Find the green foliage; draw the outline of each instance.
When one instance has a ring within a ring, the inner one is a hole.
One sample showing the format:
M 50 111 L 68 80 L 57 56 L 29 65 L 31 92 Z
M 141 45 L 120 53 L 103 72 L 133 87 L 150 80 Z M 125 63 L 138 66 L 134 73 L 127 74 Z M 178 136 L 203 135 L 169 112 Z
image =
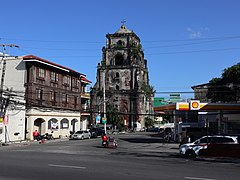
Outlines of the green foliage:
M 118 128 L 122 126 L 121 125 L 123 121 L 123 116 L 118 113 L 118 109 L 113 107 L 112 105 L 108 104 L 106 108 L 107 114 L 107 118 L 109 122 L 110 123 L 114 125 L 115 127 L 115 124 Z
M 240 80 L 240 63 L 237 64 L 231 67 L 224 69 L 224 71 L 221 78 L 213 78 L 213 79 L 209 81 L 209 84 L 207 96 L 208 99 L 211 99 L 211 102 L 238 102 L 240 99 L 240 88 L 239 84 Z
M 237 63 L 239 64 L 233 66 L 226 69 L 224 69 L 224 71 L 222 75 L 222 77 L 223 83 L 228 84 L 228 83 L 232 83 L 236 85 L 238 85 L 240 82 L 240 63 Z
M 115 44 L 112 46 L 116 49 L 120 49 L 124 48 L 124 46 L 120 44 Z
M 140 43 L 139 45 L 135 46 L 137 45 L 131 45 L 131 49 L 132 55 L 138 58 L 139 57 L 139 53 L 142 49 L 142 45 Z
M 155 120 L 148 117 L 145 117 L 145 126 L 146 128 L 153 127 L 154 126 Z
M 147 98 L 149 98 L 153 97 L 155 92 L 154 87 L 149 85 L 145 83 L 143 83 L 141 88 L 144 92 Z

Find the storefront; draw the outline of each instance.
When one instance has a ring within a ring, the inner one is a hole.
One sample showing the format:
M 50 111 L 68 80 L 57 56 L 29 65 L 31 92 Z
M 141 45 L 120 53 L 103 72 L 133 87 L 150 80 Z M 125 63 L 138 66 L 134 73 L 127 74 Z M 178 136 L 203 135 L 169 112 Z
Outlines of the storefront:
M 198 136 L 208 133 L 209 134 L 221 134 L 236 135 L 240 135 L 240 104 L 234 104 L 202 103 L 199 101 L 194 100 L 189 102 L 179 102 L 167 105 L 159 106 L 154 108 L 155 113 L 162 112 L 169 115 L 170 119 L 169 122 L 174 123 L 174 141 L 178 141 L 183 138 L 181 134 L 186 134 L 186 129 L 194 130 L 195 135 Z

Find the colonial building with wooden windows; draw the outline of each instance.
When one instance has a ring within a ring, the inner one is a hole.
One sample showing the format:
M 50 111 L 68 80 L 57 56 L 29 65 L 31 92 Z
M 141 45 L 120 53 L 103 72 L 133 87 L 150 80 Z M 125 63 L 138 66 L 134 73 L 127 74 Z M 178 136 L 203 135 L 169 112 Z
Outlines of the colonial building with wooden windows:
M 84 74 L 82 74 L 71 69 L 32 55 L 23 56 L 23 60 L 26 64 L 26 79 L 25 83 L 26 91 L 26 123 L 27 139 L 32 139 L 32 134 L 34 130 L 38 130 L 41 134 L 48 133 L 52 133 L 54 137 L 67 137 L 71 131 L 74 132 L 74 131 L 87 128 L 88 119 L 90 114 L 86 113 L 89 96 L 86 91 L 86 85 L 91 83 Z M 82 118 L 82 112 L 84 113 Z
M 27 139 L 32 140 L 33 138 L 33 131 L 38 130 L 40 134 L 48 133 L 52 133 L 55 138 L 70 136 L 70 131 L 76 131 L 82 129 L 86 129 L 90 118 L 89 105 L 90 96 L 87 90 L 87 86 L 92 83 L 87 79 L 85 75 L 69 68 L 62 66 L 36 56 L 29 55 L 27 56 L 4 56 L 3 59 L 4 63 L 0 63 L 0 73 L 2 74 L 1 83 L 1 92 L 0 103 L 1 107 L 0 118 L 0 142 L 19 141 Z

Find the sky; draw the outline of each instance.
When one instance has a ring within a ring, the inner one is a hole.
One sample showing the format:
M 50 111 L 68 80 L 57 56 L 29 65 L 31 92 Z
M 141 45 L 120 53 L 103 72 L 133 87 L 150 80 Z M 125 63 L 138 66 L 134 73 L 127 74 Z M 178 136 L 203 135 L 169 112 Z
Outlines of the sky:
M 96 78 L 97 64 L 101 62 L 102 54 L 102 47 L 106 45 L 106 33 L 114 34 L 120 27 L 122 19 L 126 21 L 125 25 L 129 29 L 134 31 L 140 39 L 148 64 L 149 75 L 150 83 L 156 91 L 155 97 L 162 97 L 169 98 L 169 92 L 181 92 L 181 98 L 190 98 L 194 96 L 192 86 L 209 82 L 212 78 L 220 77 L 224 69 L 232 66 L 240 62 L 240 25 L 239 21 L 240 13 L 240 0 L 123 0 L 119 1 L 109 0 L 43 0 L 39 1 L 29 0 L 0 0 L 1 8 L 0 35 L 0 44 L 17 44 L 19 48 L 12 48 L 7 52 L 11 55 L 21 56 L 31 54 L 53 62 L 73 69 L 86 75 L 89 80 L 92 81 L 91 87 L 95 84 Z

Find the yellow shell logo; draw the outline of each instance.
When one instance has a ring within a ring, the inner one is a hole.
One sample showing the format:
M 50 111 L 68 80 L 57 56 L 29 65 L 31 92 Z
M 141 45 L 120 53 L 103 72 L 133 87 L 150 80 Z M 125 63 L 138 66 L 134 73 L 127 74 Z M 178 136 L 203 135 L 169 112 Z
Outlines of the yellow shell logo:
M 199 103 L 197 102 L 193 102 L 192 104 L 192 108 L 198 108 L 199 107 Z

